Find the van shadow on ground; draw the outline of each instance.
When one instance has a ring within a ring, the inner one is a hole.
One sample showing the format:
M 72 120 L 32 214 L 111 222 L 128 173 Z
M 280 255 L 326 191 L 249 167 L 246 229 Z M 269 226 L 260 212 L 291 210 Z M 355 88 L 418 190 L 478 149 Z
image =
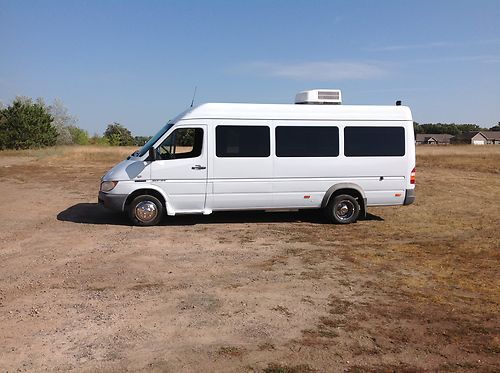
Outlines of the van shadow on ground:
M 199 215 L 181 215 L 173 217 L 167 217 L 162 220 L 161 225 L 176 226 L 203 224 L 253 223 L 252 222 L 270 223 L 291 222 L 304 222 L 318 224 L 330 224 L 320 210 L 303 210 L 301 211 L 275 212 L 253 211 L 217 212 L 207 216 Z M 57 215 L 57 220 L 76 223 L 89 224 L 130 225 L 130 222 L 125 214 L 113 212 L 96 203 L 78 203 L 64 210 Z M 384 219 L 378 216 L 368 213 L 364 220 L 383 221 Z

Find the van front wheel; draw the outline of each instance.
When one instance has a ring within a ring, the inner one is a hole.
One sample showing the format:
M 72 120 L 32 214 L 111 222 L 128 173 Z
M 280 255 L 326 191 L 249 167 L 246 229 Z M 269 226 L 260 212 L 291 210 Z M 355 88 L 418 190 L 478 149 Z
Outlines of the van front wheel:
M 333 223 L 342 224 L 347 224 L 355 222 L 358 219 L 360 211 L 360 206 L 357 199 L 350 195 L 344 194 L 331 198 L 326 208 L 328 216 Z
M 160 221 L 163 215 L 163 205 L 158 199 L 153 196 L 149 195 L 140 195 L 134 199 L 130 205 L 128 210 L 130 219 L 134 225 L 145 226 L 150 226 L 157 225 Z

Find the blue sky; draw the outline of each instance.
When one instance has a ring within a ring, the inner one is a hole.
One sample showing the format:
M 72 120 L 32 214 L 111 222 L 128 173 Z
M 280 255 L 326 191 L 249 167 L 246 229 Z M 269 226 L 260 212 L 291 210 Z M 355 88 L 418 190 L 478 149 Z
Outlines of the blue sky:
M 0 100 L 7 104 L 17 95 L 45 98 L 49 102 L 59 97 L 79 120 L 78 125 L 92 133 L 102 133 L 107 125 L 114 121 L 122 123 L 136 135 L 151 135 L 166 121 L 188 107 L 195 86 L 199 86 L 196 102 L 240 102 L 291 103 L 298 91 L 316 88 L 340 88 L 345 104 L 392 104 L 399 99 L 411 107 L 415 120 L 421 123 L 434 122 L 476 123 L 488 128 L 500 122 L 500 1 L 422 1 L 249 1 L 11 1 L 0 0 Z

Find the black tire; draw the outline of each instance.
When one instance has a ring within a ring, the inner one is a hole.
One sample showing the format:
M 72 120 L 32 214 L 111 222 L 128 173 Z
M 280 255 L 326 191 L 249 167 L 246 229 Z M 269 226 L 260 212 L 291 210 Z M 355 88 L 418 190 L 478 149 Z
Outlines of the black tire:
M 156 197 L 149 195 L 140 195 L 133 200 L 128 209 L 128 214 L 132 224 L 140 226 L 153 226 L 158 224 L 161 220 L 163 216 L 163 211 L 164 209 L 162 204 Z
M 331 222 L 338 224 L 349 224 L 354 222 L 358 219 L 360 211 L 360 206 L 356 198 L 350 195 L 346 194 L 342 194 L 334 197 L 330 199 L 326 207 L 327 215 Z

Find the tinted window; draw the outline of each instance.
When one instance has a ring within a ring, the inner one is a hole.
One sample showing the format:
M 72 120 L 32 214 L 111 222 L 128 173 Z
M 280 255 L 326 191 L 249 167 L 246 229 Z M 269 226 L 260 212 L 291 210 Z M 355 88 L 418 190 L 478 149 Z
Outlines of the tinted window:
M 201 154 L 203 142 L 203 129 L 199 128 L 179 128 L 168 136 L 157 149 L 157 153 L 160 159 L 166 160 L 167 159 L 171 159 L 192 158 L 200 156 Z
M 338 127 L 312 127 L 278 126 L 276 129 L 276 155 L 279 157 L 334 157 L 339 155 L 339 132 Z
M 345 143 L 344 150 L 346 156 L 403 156 L 405 153 L 405 136 L 403 127 L 346 127 L 344 131 L 344 139 Z
M 265 126 L 216 126 L 216 153 L 217 157 L 268 157 L 270 154 L 270 132 L 269 127 Z

